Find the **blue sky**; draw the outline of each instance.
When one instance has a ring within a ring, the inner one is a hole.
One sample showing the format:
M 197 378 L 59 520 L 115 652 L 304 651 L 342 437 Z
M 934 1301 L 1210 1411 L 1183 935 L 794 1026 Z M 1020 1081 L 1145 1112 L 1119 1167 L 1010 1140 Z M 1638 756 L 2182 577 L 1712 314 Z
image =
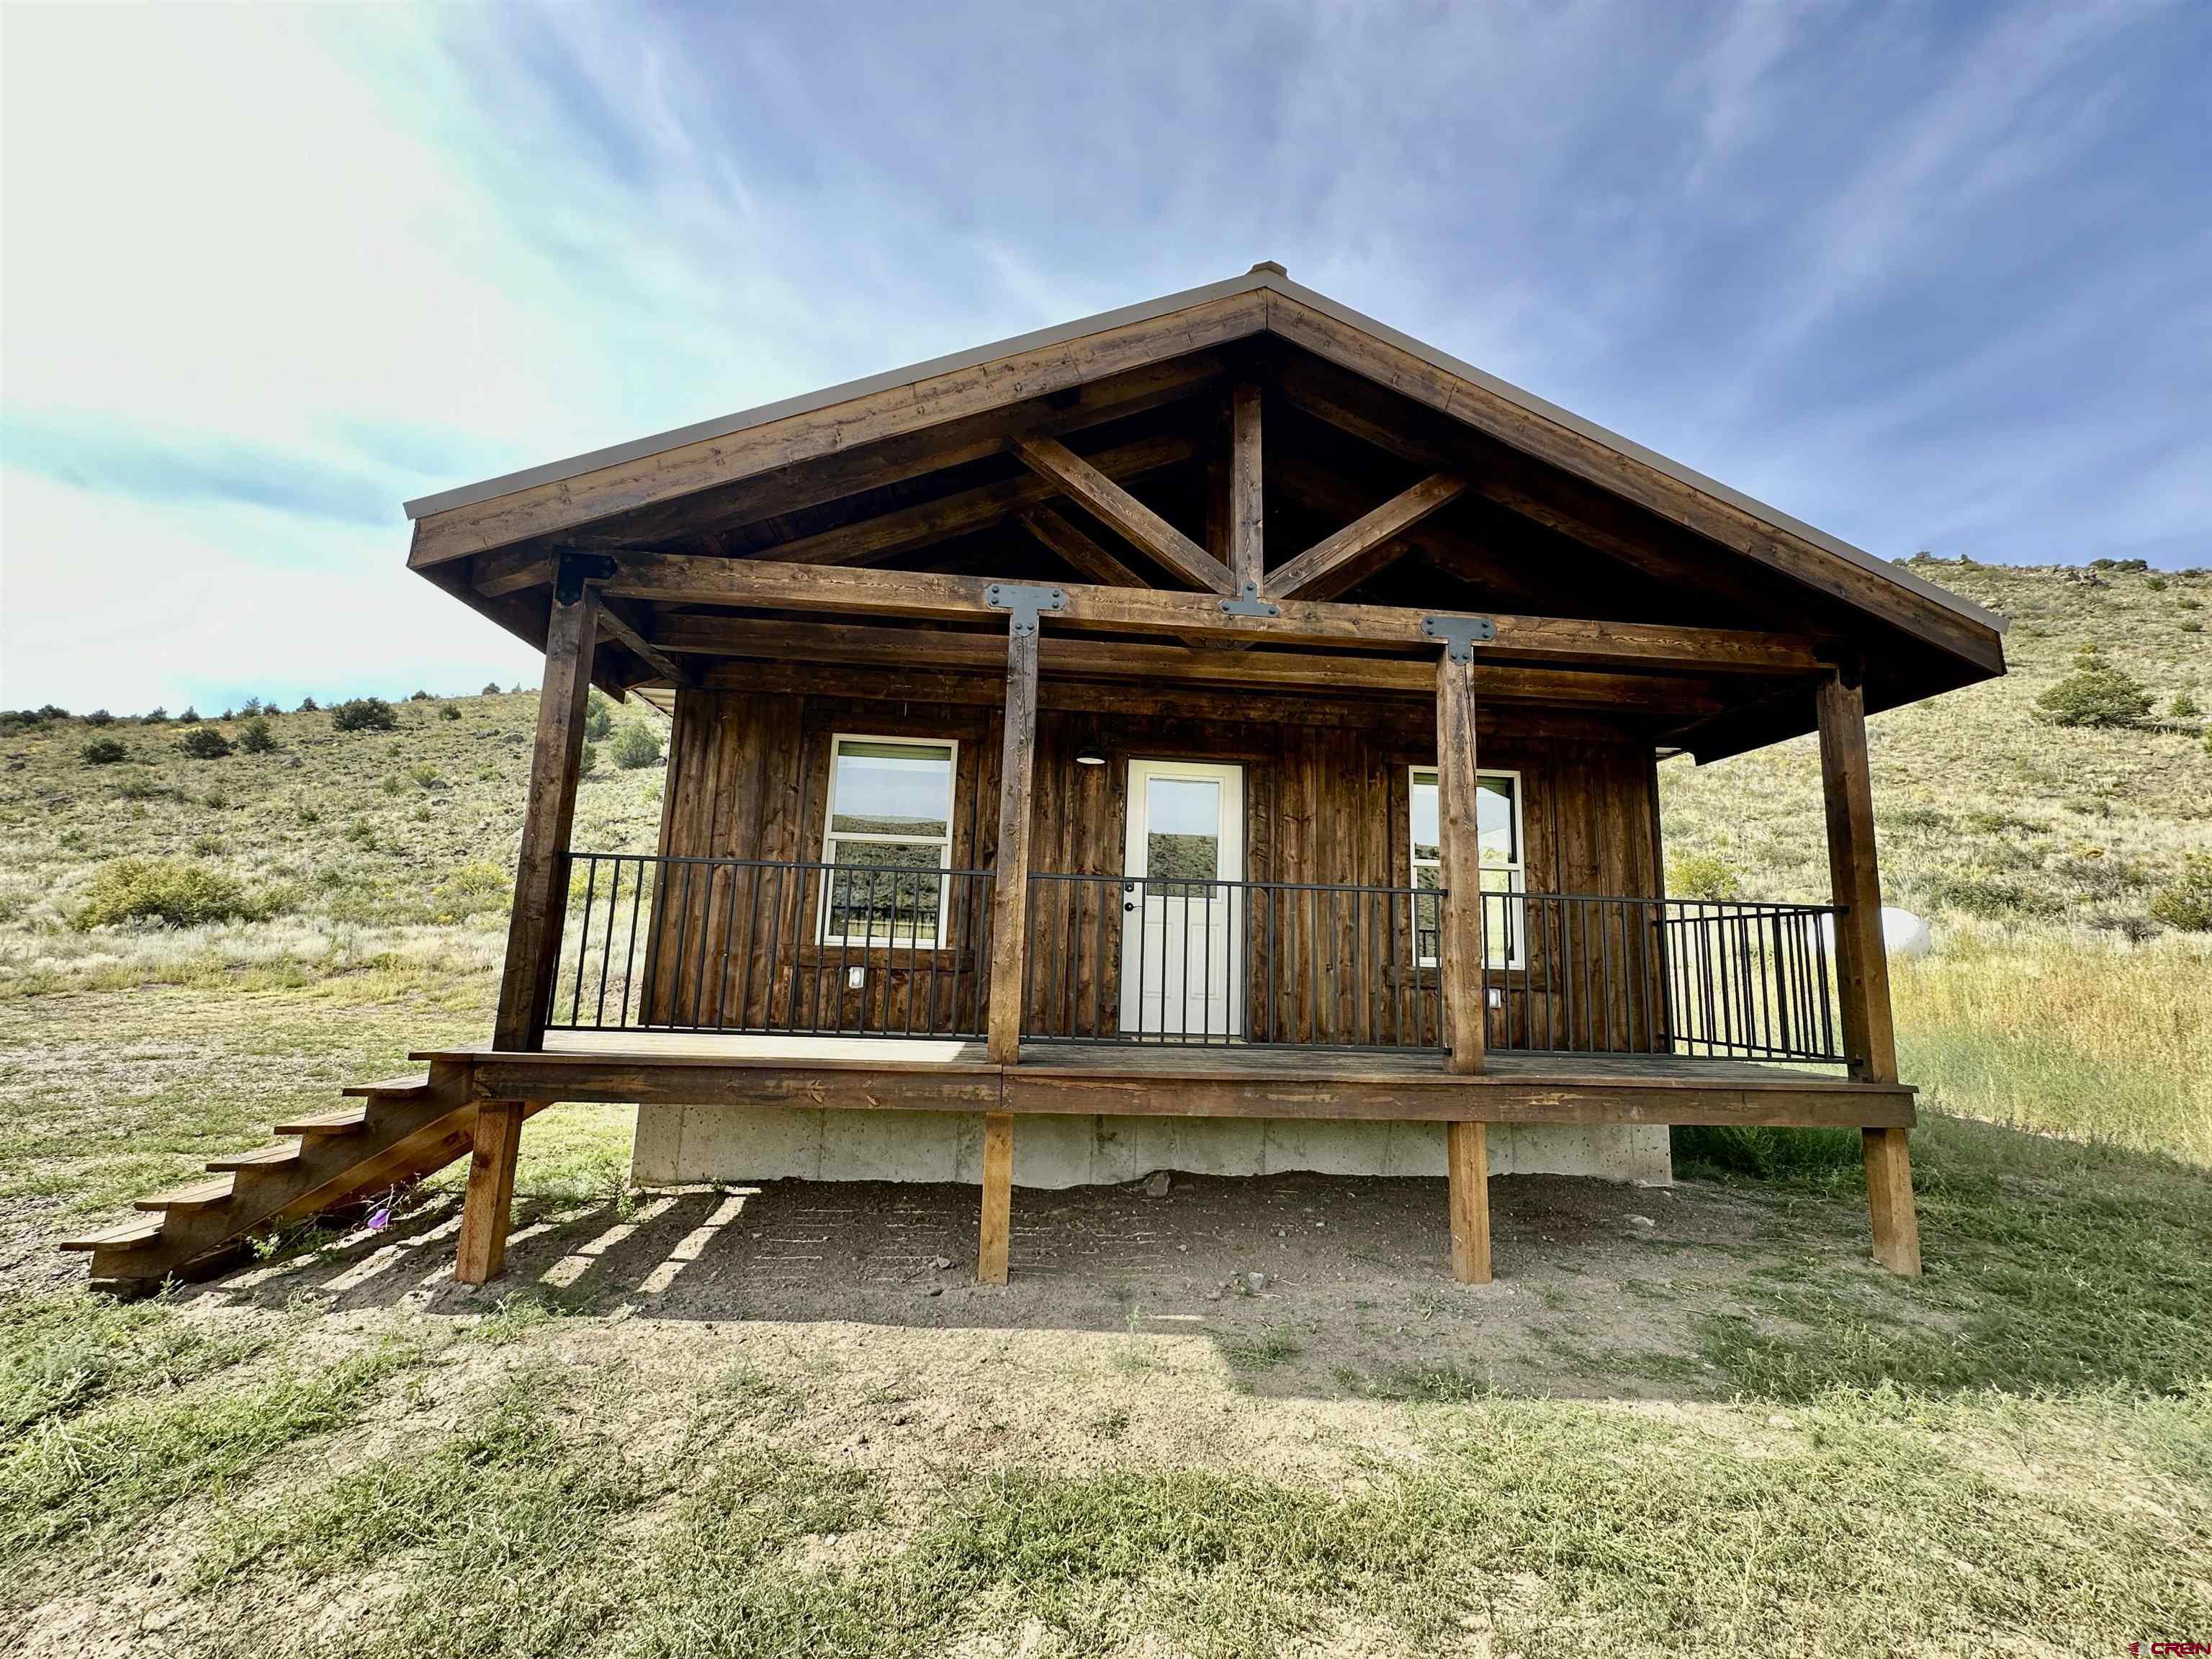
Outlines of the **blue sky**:
M 535 680 L 535 656 L 405 571 L 402 499 L 1282 260 L 1294 277 L 1874 550 L 2030 562 L 2142 556 L 2164 567 L 2212 563 L 2212 6 L 1193 6 L 1071 8 L 1024 6 L 0 8 L 0 703 L 125 709 Z

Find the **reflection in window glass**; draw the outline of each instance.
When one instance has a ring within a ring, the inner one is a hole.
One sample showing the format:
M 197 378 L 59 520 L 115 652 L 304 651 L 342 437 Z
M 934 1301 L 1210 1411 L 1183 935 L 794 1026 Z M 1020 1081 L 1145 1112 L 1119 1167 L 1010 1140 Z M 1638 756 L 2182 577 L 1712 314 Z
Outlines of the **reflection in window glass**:
M 952 743 L 834 738 L 823 861 L 835 867 L 824 882 L 821 934 L 823 943 L 933 947 L 943 933 L 946 885 L 941 872 L 949 868 L 956 748 Z
M 1479 775 L 1475 825 L 1482 868 L 1481 887 L 1488 894 L 1517 894 L 1524 890 L 1517 773 Z M 1437 775 L 1434 769 L 1413 769 L 1409 799 L 1413 885 L 1425 893 L 1441 890 Z M 1491 967 L 1522 966 L 1522 905 L 1516 901 L 1484 900 L 1486 954 Z M 1436 962 L 1437 901 L 1422 896 L 1414 899 L 1417 950 L 1425 966 Z
M 1218 781 L 1154 776 L 1147 781 L 1146 789 L 1146 872 L 1152 879 L 1213 880 L 1218 874 L 1221 787 Z

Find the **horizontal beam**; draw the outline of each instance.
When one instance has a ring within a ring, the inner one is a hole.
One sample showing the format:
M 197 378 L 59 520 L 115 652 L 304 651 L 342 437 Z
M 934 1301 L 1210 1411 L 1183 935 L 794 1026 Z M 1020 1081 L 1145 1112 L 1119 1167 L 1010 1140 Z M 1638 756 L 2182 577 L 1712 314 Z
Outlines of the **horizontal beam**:
M 1268 574 L 1263 584 L 1267 597 L 1278 600 L 1305 594 L 1346 566 L 1363 560 L 1455 499 L 1467 488 L 1463 480 L 1452 473 L 1440 472 L 1429 476 L 1295 556 Z M 1363 573 L 1372 573 L 1372 562 L 1363 565 Z
M 1434 665 L 1416 659 L 1273 651 L 1240 652 L 1073 637 L 1048 625 L 1042 638 L 1041 670 L 1046 675 L 1279 690 L 1353 690 L 1426 700 L 1434 695 Z M 742 656 L 783 661 L 990 671 L 1004 665 L 1005 643 L 998 635 L 859 624 L 815 623 L 799 627 L 783 620 L 694 615 L 668 617 L 655 636 L 661 649 L 681 655 Z M 1692 720 L 1729 706 L 1711 681 L 1557 667 L 1477 663 L 1476 684 L 1484 698 L 1659 710 Z
M 717 605 L 836 616 L 877 615 L 949 622 L 1005 617 L 984 596 L 994 582 L 988 577 L 803 565 L 678 554 L 617 552 L 616 574 L 602 585 L 608 594 L 671 604 Z M 1051 626 L 1288 646 L 1365 646 L 1428 654 L 1438 647 L 1423 630 L 1424 612 L 1412 609 L 1289 600 L 1273 617 L 1233 614 L 1212 595 L 1068 584 L 1062 609 L 1051 613 Z M 1583 619 L 1498 616 L 1494 640 L 1477 648 L 1491 661 L 1537 661 L 1698 672 L 1810 672 L 1822 665 L 1809 642 L 1794 636 Z
M 1013 451 L 1033 471 L 1054 483 L 1166 568 L 1198 586 L 1224 594 L 1237 593 L 1238 587 L 1228 568 L 1117 483 L 1101 468 L 1073 453 L 1056 440 L 1042 437 L 1016 441 Z
M 1110 720 L 1144 718 L 1363 731 L 1423 751 L 1434 738 L 1433 708 L 1416 700 L 1350 689 L 1336 692 L 1164 683 L 1153 685 L 1046 676 L 1039 681 L 1039 708 L 1050 712 L 1100 716 Z M 890 703 L 995 709 L 1003 706 L 1004 675 L 966 667 L 929 670 L 729 658 L 697 677 L 702 690 Z M 1547 707 L 1499 698 L 1482 703 L 1477 716 L 1484 741 L 1644 744 L 1668 717 L 1623 707 Z
M 1020 1065 L 1002 1069 L 983 1061 L 807 1061 L 795 1058 L 491 1054 L 447 1057 L 470 1066 L 470 1095 L 478 1101 L 530 1097 L 568 1101 L 904 1111 L 998 1111 L 1047 1115 L 1112 1115 L 1597 1124 L 1750 1124 L 1804 1127 L 1911 1127 L 1916 1117 L 1911 1089 L 1813 1079 L 1791 1084 L 1754 1073 L 1742 1082 L 1593 1076 L 1565 1060 L 1556 1076 L 1413 1074 L 1376 1067 L 1364 1075 L 1316 1055 L 1310 1066 L 1272 1064 L 1268 1074 L 1243 1075 L 1219 1066 L 1153 1067 L 1133 1059 L 1127 1070 L 1055 1063 L 1050 1048 L 1030 1044 Z

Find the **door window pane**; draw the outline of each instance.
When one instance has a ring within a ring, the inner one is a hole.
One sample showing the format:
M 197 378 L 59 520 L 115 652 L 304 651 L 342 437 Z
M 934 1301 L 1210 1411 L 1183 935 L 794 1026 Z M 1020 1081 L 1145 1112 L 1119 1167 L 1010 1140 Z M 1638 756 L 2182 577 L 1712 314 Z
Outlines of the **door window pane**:
M 1212 780 L 1152 777 L 1146 784 L 1146 869 L 1153 879 L 1212 880 L 1218 875 L 1221 786 Z

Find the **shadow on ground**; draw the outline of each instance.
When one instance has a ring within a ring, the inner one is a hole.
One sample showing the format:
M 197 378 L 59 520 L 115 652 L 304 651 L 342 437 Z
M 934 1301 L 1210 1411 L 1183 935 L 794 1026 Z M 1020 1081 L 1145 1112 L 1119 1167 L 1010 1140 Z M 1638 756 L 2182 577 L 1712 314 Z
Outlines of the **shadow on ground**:
M 572 1316 L 720 1323 L 843 1323 L 921 1330 L 1033 1331 L 1211 1338 L 1249 1392 L 1279 1395 L 1499 1389 L 1577 1395 L 1711 1393 L 1727 1380 L 1699 1358 L 1697 1316 L 1742 1306 L 1729 1287 L 1763 1256 L 1786 1245 L 1765 1206 L 1711 1185 L 1669 1191 L 1557 1177 L 1505 1177 L 1492 1182 L 1497 1281 L 1462 1287 L 1449 1276 L 1442 1180 L 1281 1176 L 1244 1179 L 1177 1176 L 1163 1197 L 1135 1186 L 1014 1193 L 1011 1285 L 999 1289 L 974 1283 L 978 1198 L 968 1185 L 789 1182 L 634 1194 L 623 1203 L 520 1205 L 502 1279 L 478 1291 L 449 1282 L 458 1204 L 447 1196 L 380 1233 L 352 1232 L 302 1255 L 244 1270 L 207 1287 L 211 1301 L 276 1307 L 306 1295 L 334 1313 L 405 1304 L 432 1316 L 478 1316 L 523 1298 Z M 1824 1254 L 1846 1272 L 1863 1252 L 1863 1222 L 1842 1205 L 1830 1209 Z

